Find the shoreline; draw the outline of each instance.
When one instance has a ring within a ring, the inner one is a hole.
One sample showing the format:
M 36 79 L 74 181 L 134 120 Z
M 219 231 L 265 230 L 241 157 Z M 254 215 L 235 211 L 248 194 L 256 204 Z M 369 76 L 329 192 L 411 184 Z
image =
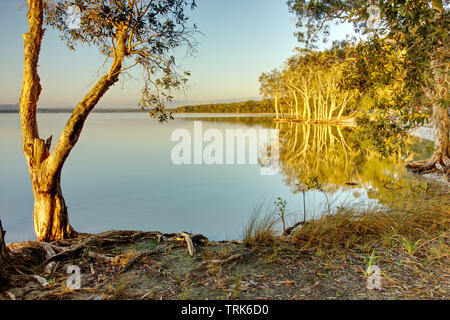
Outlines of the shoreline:
M 449 223 L 450 191 L 435 185 L 406 195 L 406 201 L 396 200 L 391 211 L 363 212 L 351 208 L 305 223 L 287 235 L 274 234 L 275 230 L 256 228 L 249 230 L 242 241 L 210 241 L 201 234 L 130 231 L 110 231 L 98 234 L 79 234 L 77 238 L 45 243 L 34 241 L 9 243 L 11 261 L 23 274 L 11 270 L 10 283 L 0 287 L 0 299 L 49 300 L 106 300 L 115 299 L 238 300 L 273 299 L 292 300 L 315 299 L 325 300 L 348 299 L 449 299 L 448 260 L 450 253 Z M 67 288 L 67 264 L 80 267 L 81 288 L 74 290 Z M 380 288 L 371 288 L 368 284 L 371 264 L 381 269 Z

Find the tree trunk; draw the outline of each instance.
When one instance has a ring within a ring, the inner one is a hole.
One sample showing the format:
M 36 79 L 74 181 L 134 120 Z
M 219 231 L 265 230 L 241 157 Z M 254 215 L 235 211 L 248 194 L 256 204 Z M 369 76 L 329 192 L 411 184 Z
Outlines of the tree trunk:
M 429 160 L 425 160 L 407 163 L 407 167 L 411 169 L 416 173 L 424 173 L 438 171 L 446 176 L 450 179 L 450 153 L 449 130 L 450 129 L 448 113 L 448 108 L 440 106 L 435 109 L 434 116 L 435 142 L 435 152 Z
M 28 32 L 23 35 L 24 43 L 24 63 L 22 91 L 20 101 L 20 113 L 22 132 L 23 151 L 28 165 L 35 202 L 33 214 L 38 241 L 49 241 L 67 237 L 70 235 L 67 216 L 67 210 L 61 195 L 59 183 L 60 169 L 51 175 L 47 161 L 49 154 L 51 139 L 45 141 L 39 138 L 36 116 L 37 105 L 41 91 L 40 79 L 38 73 L 38 64 L 41 45 L 44 34 L 43 26 L 43 17 L 44 3 L 40 0 L 27 0 L 28 9 L 27 18 L 29 27 Z M 55 181 L 51 181 L 55 177 L 59 177 Z
M 113 61 L 109 72 L 99 79 L 95 86 L 90 90 L 84 98 L 75 108 L 71 116 L 51 153 L 50 154 L 51 138 L 44 141 L 39 136 L 36 115 L 37 106 L 41 90 L 40 81 L 37 68 L 42 40 L 45 31 L 42 27 L 43 23 L 44 2 L 40 0 L 27 0 L 28 10 L 27 17 L 29 28 L 28 32 L 23 35 L 24 41 L 24 66 L 22 92 L 20 100 L 20 113 L 22 132 L 23 150 L 29 169 L 35 202 L 33 213 L 36 233 L 38 241 L 50 241 L 70 237 L 74 232 L 69 223 L 67 208 L 62 193 L 60 183 L 62 168 L 70 152 L 77 142 L 84 124 L 89 114 L 108 89 L 118 81 L 124 59 L 128 53 L 127 44 L 127 28 L 122 24 L 116 28 Z
M 434 88 L 428 91 L 428 97 L 437 102 L 434 111 L 433 117 L 435 134 L 435 151 L 431 159 L 427 160 L 408 163 L 407 167 L 418 173 L 432 172 L 437 170 L 446 176 L 450 181 L 450 153 L 449 132 L 450 128 L 449 119 L 449 108 L 446 104 L 449 98 L 448 91 L 448 61 L 447 63 L 448 51 L 445 46 L 431 54 L 431 70 L 434 77 Z M 440 18 L 445 11 L 442 0 L 434 0 L 432 3 L 433 9 L 437 11 L 436 18 Z
M 40 170 L 33 174 L 31 179 L 35 202 L 33 214 L 35 230 L 38 241 L 52 241 L 69 237 L 74 233 L 69 223 L 68 211 L 62 193 L 60 183 L 60 172 L 55 177 L 46 175 L 44 170 Z
M 435 114 L 435 152 L 436 160 L 448 169 L 450 169 L 450 152 L 449 131 L 450 127 L 449 120 L 448 108 L 440 106 L 436 109 Z
M 3 230 L 1 220 L 0 221 L 0 284 L 1 284 L 7 281 L 7 267 L 9 263 L 9 257 L 8 250 L 4 241 L 5 231 Z

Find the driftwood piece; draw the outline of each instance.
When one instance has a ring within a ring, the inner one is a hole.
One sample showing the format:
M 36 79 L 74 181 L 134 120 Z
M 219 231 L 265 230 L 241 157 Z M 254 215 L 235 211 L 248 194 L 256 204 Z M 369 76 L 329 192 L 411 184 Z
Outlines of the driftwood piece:
M 33 278 L 44 288 L 48 287 L 49 283 L 44 277 L 37 275 L 33 275 L 32 278 Z
M 177 233 L 163 234 L 158 240 L 158 242 L 167 241 L 183 241 L 186 243 L 189 254 L 190 255 L 195 257 L 196 253 L 195 245 L 204 244 L 208 244 L 209 242 L 208 238 L 201 234 L 196 234 L 192 235 L 187 232 L 181 232 Z
M 192 240 L 191 235 L 185 232 L 182 232 L 178 233 L 178 235 L 180 238 L 184 238 L 186 242 L 188 250 L 190 256 L 194 256 L 196 255 L 196 251 Z

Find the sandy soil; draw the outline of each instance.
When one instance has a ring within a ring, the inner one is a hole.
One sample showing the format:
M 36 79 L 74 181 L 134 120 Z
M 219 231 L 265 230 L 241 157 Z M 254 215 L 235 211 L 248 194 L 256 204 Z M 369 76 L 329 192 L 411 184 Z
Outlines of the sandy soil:
M 413 256 L 399 250 L 375 249 L 372 264 L 380 268 L 380 289 L 368 289 L 367 269 L 371 252 L 363 249 L 341 249 L 325 250 L 320 248 L 302 252 L 294 245 L 287 241 L 271 245 L 259 245 L 255 247 L 248 247 L 238 242 L 210 242 L 196 245 L 196 256 L 190 256 L 182 239 L 159 242 L 153 237 L 145 237 L 96 252 L 94 248 L 59 259 L 51 274 L 46 273 L 43 263 L 39 264 L 30 274 L 38 274 L 50 283 L 45 288 L 35 280 L 17 274 L 9 284 L 0 288 L 0 299 L 81 299 L 85 300 L 102 299 L 450 299 L 450 272 L 447 257 L 429 262 L 418 253 Z M 81 290 L 69 290 L 66 285 L 68 277 L 66 270 L 69 264 L 79 266 L 81 271 Z M 13 254 L 34 247 L 36 243 L 10 244 Z M 94 257 L 98 253 L 102 257 Z

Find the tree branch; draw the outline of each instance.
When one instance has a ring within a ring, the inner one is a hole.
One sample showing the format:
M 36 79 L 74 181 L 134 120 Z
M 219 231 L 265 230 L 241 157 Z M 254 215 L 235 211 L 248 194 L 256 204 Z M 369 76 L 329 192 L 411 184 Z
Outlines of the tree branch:
M 29 29 L 27 33 L 23 34 L 24 44 L 24 65 L 22 91 L 20 101 L 20 114 L 22 131 L 23 147 L 25 155 L 29 164 L 32 157 L 32 148 L 35 138 L 39 138 L 36 116 L 37 105 L 41 90 L 40 79 L 37 70 L 41 44 L 45 31 L 42 27 L 43 23 L 43 13 L 44 5 L 41 0 L 28 0 L 28 12 L 27 14 Z
M 123 28 L 117 31 L 117 46 L 113 61 L 109 72 L 100 78 L 96 84 L 76 107 L 62 132 L 54 149 L 51 153 L 47 160 L 47 168 L 51 174 L 55 174 L 61 170 L 65 160 L 74 146 L 77 142 L 81 133 L 84 124 L 88 116 L 101 98 L 107 91 L 112 86 L 118 81 L 123 62 L 127 54 L 126 42 L 127 40 L 127 29 Z

